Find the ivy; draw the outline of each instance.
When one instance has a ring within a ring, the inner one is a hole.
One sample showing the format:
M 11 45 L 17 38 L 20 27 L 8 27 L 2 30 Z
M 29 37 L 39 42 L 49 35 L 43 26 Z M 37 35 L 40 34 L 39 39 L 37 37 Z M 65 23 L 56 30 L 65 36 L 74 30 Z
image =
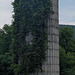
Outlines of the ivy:
M 47 44 L 48 40 L 46 39 L 48 39 L 47 28 L 47 21 L 48 17 L 52 11 L 51 9 L 52 5 L 50 0 L 30 0 L 32 1 L 28 0 L 16 0 L 11 4 L 13 4 L 14 12 L 13 19 L 14 17 L 13 28 L 13 35 L 12 46 L 11 44 L 12 48 L 12 52 L 13 62 L 13 67 L 15 75 L 27 75 L 31 73 L 35 72 L 39 69 L 40 70 L 42 70 L 42 65 L 45 60 L 46 60 L 46 56 L 45 51 L 46 51 L 48 47 Z M 33 36 L 29 38 L 32 38 L 32 40 L 28 42 L 27 42 L 26 38 L 30 36 L 29 35 Z M 31 45 L 30 43 L 31 41 Z

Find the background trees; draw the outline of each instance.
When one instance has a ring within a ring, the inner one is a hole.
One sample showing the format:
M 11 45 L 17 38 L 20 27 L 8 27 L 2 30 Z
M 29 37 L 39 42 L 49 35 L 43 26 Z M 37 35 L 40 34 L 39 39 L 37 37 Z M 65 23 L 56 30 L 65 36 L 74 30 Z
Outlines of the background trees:
M 12 65 L 11 67 L 12 62 L 12 58 L 10 48 L 11 41 L 12 35 L 11 36 L 12 32 L 12 25 L 10 26 L 6 24 L 5 24 L 3 28 L 1 29 L 0 30 L 0 75 L 14 75 L 13 72 Z
M 11 52 L 7 52 L 4 54 L 0 54 L 0 75 L 14 75 L 12 65 L 11 66 L 12 62 L 12 57 L 10 53 Z
M 74 45 L 73 40 L 75 39 L 72 39 L 74 33 L 73 32 L 72 28 L 66 27 L 60 27 L 59 32 L 59 43 L 61 47 L 63 47 L 66 51 L 66 53 L 70 51 L 70 52 L 74 49 L 71 49 L 75 47 L 73 47 Z
M 71 38 L 73 37 L 73 30 L 71 28 L 65 27 L 63 27 L 59 29 L 59 41 L 60 49 L 59 47 L 60 51 L 60 75 L 75 75 L 75 38 Z
M 3 28 L 4 29 L 0 29 L 0 54 L 4 54 L 10 50 L 10 47 L 12 35 L 11 36 L 12 32 L 12 25 L 10 26 L 6 24 L 5 24 Z

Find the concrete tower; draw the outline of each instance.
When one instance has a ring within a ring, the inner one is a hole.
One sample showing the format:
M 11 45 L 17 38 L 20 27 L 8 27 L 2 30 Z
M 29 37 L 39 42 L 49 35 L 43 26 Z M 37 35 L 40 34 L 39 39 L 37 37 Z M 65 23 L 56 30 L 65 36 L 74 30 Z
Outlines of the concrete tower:
M 50 15 L 49 19 L 48 19 L 48 40 L 50 41 L 48 42 L 48 51 L 47 51 L 47 56 L 49 56 L 47 57 L 47 61 L 45 65 L 47 68 L 44 69 L 46 70 L 45 75 L 59 75 L 59 29 L 58 29 L 58 22 L 60 21 L 58 20 L 58 0 L 51 0 L 53 5 L 53 11 L 54 11 L 54 14 L 53 15 Z M 47 73 L 46 73 L 47 72 Z
M 39 72 L 39 71 L 34 74 L 30 74 L 33 75 L 59 75 L 59 32 L 58 28 L 59 30 L 58 25 L 58 20 L 59 22 L 58 17 L 58 0 L 51 0 L 53 5 L 52 10 L 53 8 L 54 14 L 50 15 L 48 19 L 48 49 L 46 53 L 47 53 L 47 58 L 46 63 L 45 61 L 42 67 L 44 71 L 45 72 Z

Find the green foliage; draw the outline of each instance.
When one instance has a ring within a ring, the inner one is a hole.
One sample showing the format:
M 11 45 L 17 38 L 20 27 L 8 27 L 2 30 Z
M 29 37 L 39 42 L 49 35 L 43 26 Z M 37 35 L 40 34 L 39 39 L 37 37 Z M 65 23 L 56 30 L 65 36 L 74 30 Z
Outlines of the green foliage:
M 22 75 L 26 75 L 30 73 L 34 72 L 38 69 L 42 70 L 41 69 L 43 61 L 45 61 L 46 57 L 45 51 L 47 50 L 47 19 L 50 13 L 52 13 L 52 11 L 50 11 L 50 10 L 52 6 L 51 2 L 49 1 L 51 0 L 30 0 L 32 1 L 26 0 L 15 0 L 14 3 L 11 4 L 13 4 L 14 12 L 15 13 L 13 17 L 14 19 L 13 26 L 14 24 L 13 29 L 13 36 L 12 43 L 11 47 L 12 51 L 14 70 L 15 75 L 18 75 L 18 73 Z M 29 41 L 28 43 L 26 39 L 29 35 L 33 36 L 32 37 L 31 44 L 30 43 Z M 16 66 L 17 64 L 17 68 Z M 30 33 L 32 34 L 29 34 Z
M 61 47 L 60 48 L 60 75 L 75 75 L 75 56 L 71 53 L 69 52 L 66 54 L 65 50 Z
M 4 54 L 10 50 L 11 39 L 12 27 L 13 26 L 8 26 L 6 23 L 2 29 L 0 29 L 0 54 Z
M 12 65 L 11 67 L 12 61 L 12 57 L 10 53 L 11 52 L 7 52 L 3 55 L 2 53 L 0 56 L 0 75 L 14 75 L 13 72 Z
M 73 38 L 75 38 L 75 25 L 64 25 L 60 24 L 59 27 L 68 27 L 73 29 L 74 35 L 73 33 Z
M 59 32 L 59 42 L 60 46 L 64 48 L 66 50 L 66 54 L 69 50 L 71 52 L 73 50 L 75 50 L 71 48 L 74 48 L 73 41 L 72 42 L 73 38 L 72 40 L 73 35 L 73 31 L 72 28 L 66 27 L 60 27 Z
M 59 36 L 60 35 L 59 39 L 60 47 L 60 75 L 75 75 L 75 39 L 71 37 L 73 36 L 73 30 L 71 28 L 65 27 L 63 27 L 59 29 L 59 34 L 60 32 Z
M 0 30 L 0 75 L 14 75 L 13 72 L 12 65 L 11 67 L 12 63 L 12 57 L 10 51 L 11 37 L 12 39 L 11 33 L 12 35 L 12 25 L 10 26 L 6 24 L 5 24 L 3 28 L 1 29 Z
M 60 50 L 59 54 L 60 52 L 60 70 L 62 70 L 59 72 L 62 72 L 63 69 L 64 71 L 65 67 L 66 63 L 65 65 L 66 61 L 65 62 L 66 56 L 65 51 L 60 45 L 59 52 Z M 61 75 L 62 75 L 62 74 L 61 73 Z

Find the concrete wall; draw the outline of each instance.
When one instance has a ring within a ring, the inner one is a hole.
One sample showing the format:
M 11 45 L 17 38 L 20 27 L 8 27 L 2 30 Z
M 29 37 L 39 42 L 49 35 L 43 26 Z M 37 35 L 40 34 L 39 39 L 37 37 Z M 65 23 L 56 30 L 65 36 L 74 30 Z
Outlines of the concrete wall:
M 45 63 L 44 61 L 43 67 L 42 67 L 44 71 L 45 72 L 40 73 L 42 72 L 38 71 L 34 74 L 30 74 L 33 75 L 59 75 L 59 36 L 58 23 L 58 0 L 51 0 L 53 4 L 53 8 L 54 14 L 49 16 L 48 21 L 48 49 L 46 53 L 47 53 L 47 59 Z
M 48 52 L 47 50 L 48 54 L 47 52 L 48 57 L 47 62 L 45 63 L 48 63 L 44 65 L 46 66 L 47 64 L 48 68 L 47 66 L 47 71 L 45 72 L 48 72 L 44 75 L 59 75 L 59 36 L 58 23 L 58 0 L 51 0 L 53 4 L 53 9 L 54 13 L 52 16 L 51 14 L 48 20 L 48 40 L 51 42 L 48 42 Z

